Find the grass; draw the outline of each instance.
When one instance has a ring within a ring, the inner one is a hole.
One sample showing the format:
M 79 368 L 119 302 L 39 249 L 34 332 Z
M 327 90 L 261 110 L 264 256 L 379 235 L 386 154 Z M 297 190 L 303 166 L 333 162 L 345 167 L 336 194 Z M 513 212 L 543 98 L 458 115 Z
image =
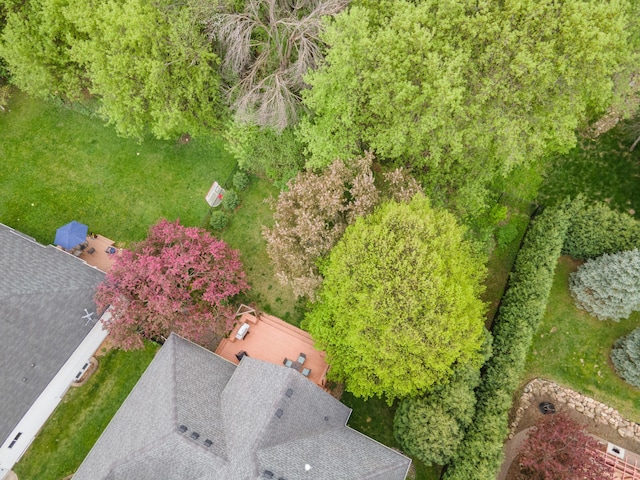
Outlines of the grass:
M 393 418 L 395 414 L 395 406 L 389 407 L 385 401 L 376 397 L 366 400 L 355 397 L 350 392 L 345 392 L 342 396 L 341 400 L 344 404 L 353 409 L 348 425 L 352 428 L 389 447 L 400 451 L 400 447 L 393 434 Z M 416 470 L 415 480 L 438 480 L 440 477 L 441 469 L 436 466 L 428 467 L 418 460 L 412 457 L 412 463 Z
M 74 219 L 89 225 L 90 231 L 103 234 L 122 246 L 144 239 L 150 226 L 162 217 L 171 220 L 180 218 L 182 224 L 190 226 L 205 226 L 209 209 L 204 197 L 213 181 L 225 182 L 234 170 L 235 160 L 224 150 L 222 137 L 195 138 L 187 144 L 149 139 L 142 143 L 118 137 L 113 128 L 104 126 L 100 121 L 64 108 L 33 99 L 17 91 L 11 99 L 8 112 L 0 113 L 0 156 L 3 160 L 3 167 L 0 171 L 0 221 L 35 238 L 43 244 L 52 243 L 57 228 Z M 253 179 L 248 189 L 241 193 L 242 204 L 222 237 L 240 251 L 252 291 L 249 298 L 257 302 L 259 307 L 294 323 L 299 321 L 301 309 L 289 289 L 280 286 L 275 278 L 260 234 L 261 225 L 270 223 L 271 214 L 263 198 L 277 195 L 277 190 L 264 180 Z
M 583 139 L 576 148 L 564 155 L 559 155 L 552 158 L 539 195 L 539 201 L 544 204 L 551 205 L 558 203 L 568 196 L 573 197 L 582 193 L 587 199 L 595 201 L 607 201 L 612 207 L 621 211 L 640 211 L 640 147 L 630 153 L 629 148 L 636 137 L 625 122 L 594 140 Z
M 130 352 L 112 350 L 99 358 L 100 366 L 91 378 L 81 387 L 71 389 L 45 425 L 19 463 L 13 469 L 21 480 L 59 480 L 71 474 L 76 470 L 151 361 L 157 350 L 157 345 L 147 342 L 144 349 Z
M 569 257 L 561 257 L 558 263 L 552 289 L 544 318 L 536 334 L 528 357 L 526 370 L 527 374 L 526 381 L 534 377 L 540 377 L 552 380 L 591 397 L 616 409 L 625 417 L 636 422 L 640 422 L 640 391 L 626 383 L 615 373 L 609 357 L 609 352 L 615 340 L 629 333 L 640 324 L 640 313 L 636 312 L 627 320 L 623 320 L 618 323 L 611 321 L 600 321 L 575 307 L 568 286 L 569 274 L 577 269 L 577 263 Z

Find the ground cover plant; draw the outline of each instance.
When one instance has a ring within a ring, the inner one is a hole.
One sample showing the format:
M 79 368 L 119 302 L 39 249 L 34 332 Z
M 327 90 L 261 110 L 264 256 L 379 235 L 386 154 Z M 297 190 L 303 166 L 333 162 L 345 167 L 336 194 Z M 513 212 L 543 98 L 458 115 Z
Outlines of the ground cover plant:
M 0 221 L 47 244 L 52 242 L 58 227 L 74 219 L 89 225 L 90 230 L 107 236 L 122 246 L 144 239 L 150 225 L 163 217 L 173 221 L 178 217 L 183 225 L 206 226 L 208 209 L 204 197 L 214 179 L 224 183 L 234 169 L 234 160 L 223 147 L 223 140 L 218 137 L 201 137 L 185 143 L 147 139 L 143 144 L 118 137 L 112 128 L 103 126 L 100 120 L 88 118 L 78 113 L 35 99 L 15 90 L 9 104 L 9 111 L 0 113 L 0 157 L 3 163 L 0 173 Z M 279 316 L 289 318 L 294 316 L 296 303 L 290 291 L 278 284 L 266 254 L 266 247 L 260 233 L 261 225 L 271 225 L 271 210 L 262 200 L 277 195 L 278 190 L 264 180 L 254 178 L 246 191 L 241 192 L 242 205 L 222 235 L 232 248 L 239 249 L 252 289 L 251 298 L 264 300 L 263 308 Z
M 76 470 L 151 361 L 159 346 L 148 341 L 143 349 L 131 352 L 112 350 L 99 357 L 99 368 L 89 380 L 82 386 L 69 391 L 20 461 L 13 469 L 21 480 L 59 480 L 71 474 Z
M 552 380 L 582 393 L 617 409 L 625 417 L 634 421 L 640 421 L 640 399 L 639 390 L 626 383 L 615 372 L 609 358 L 609 354 L 614 343 L 619 338 L 628 334 L 640 324 L 640 314 L 636 312 L 628 319 L 617 322 L 607 321 L 603 322 L 576 307 L 569 291 L 569 275 L 577 269 L 578 262 L 564 255 L 558 262 L 556 273 L 545 314 L 535 335 L 526 365 L 527 381 L 536 376 Z

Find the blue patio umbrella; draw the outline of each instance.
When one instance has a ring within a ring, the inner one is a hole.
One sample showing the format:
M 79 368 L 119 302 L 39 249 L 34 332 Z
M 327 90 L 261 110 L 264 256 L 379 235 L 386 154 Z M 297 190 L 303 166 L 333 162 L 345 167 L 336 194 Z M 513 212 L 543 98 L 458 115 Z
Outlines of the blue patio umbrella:
M 88 226 L 75 221 L 73 221 L 57 229 L 54 243 L 66 249 L 72 249 L 80 244 L 85 242 L 86 240 L 88 230 Z

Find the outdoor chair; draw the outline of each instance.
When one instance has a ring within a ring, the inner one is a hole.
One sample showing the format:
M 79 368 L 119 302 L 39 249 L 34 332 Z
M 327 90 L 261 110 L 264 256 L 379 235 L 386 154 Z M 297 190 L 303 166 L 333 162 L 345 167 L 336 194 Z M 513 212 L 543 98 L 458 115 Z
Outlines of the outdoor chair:
M 300 365 L 303 365 L 306 359 L 306 355 L 304 353 L 300 353 L 298 358 L 297 361 Z
M 301 372 L 303 376 L 308 377 L 310 375 L 311 371 L 311 369 L 305 368 Z
M 94 254 L 95 252 L 96 251 L 94 247 L 92 247 L 88 249 L 87 252 L 89 254 Z
M 293 364 L 292 360 L 286 358 L 283 360 L 283 364 L 287 367 L 291 368 Z

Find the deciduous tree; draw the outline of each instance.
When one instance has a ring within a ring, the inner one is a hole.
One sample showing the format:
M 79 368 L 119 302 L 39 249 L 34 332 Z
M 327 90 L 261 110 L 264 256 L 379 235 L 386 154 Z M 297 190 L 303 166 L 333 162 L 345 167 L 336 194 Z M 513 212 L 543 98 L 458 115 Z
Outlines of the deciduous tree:
M 448 211 L 433 209 L 425 197 L 418 195 L 408 204 L 390 202 L 379 207 L 373 214 L 356 219 L 333 249 L 322 271 L 324 279 L 318 302 L 307 316 L 308 327 L 319 348 L 326 352 L 332 378 L 346 383 L 346 388 L 358 397 L 384 396 L 389 403 L 395 398 L 420 395 L 452 376 L 454 365 L 461 367 L 481 363 L 480 347 L 483 341 L 484 305 L 479 298 L 485 273 L 483 262 L 474 254 L 472 245 L 464 240 L 465 231 Z
M 177 222 L 162 220 L 151 228 L 147 239 L 130 250 L 124 250 L 116 257 L 112 268 L 96 292 L 96 303 L 101 309 L 112 306 L 112 318 L 105 324 L 116 344 L 125 349 L 142 348 L 142 338 L 167 337 L 172 331 L 195 342 L 202 341 L 212 334 L 221 334 L 227 330 L 233 318 L 233 311 L 228 303 L 231 298 L 249 288 L 237 252 L 202 229 L 182 226 Z
M 337 158 L 347 158 L 369 148 L 380 158 L 409 163 L 425 171 L 425 179 L 435 186 L 461 188 L 484 183 L 550 151 L 564 151 L 575 144 L 575 129 L 589 117 L 606 109 L 614 100 L 613 77 L 626 71 L 633 60 L 628 1 L 622 0 L 611 2 L 532 0 L 493 1 L 385 0 L 360 2 L 334 18 L 321 38 L 330 46 L 324 63 L 305 78 L 312 88 L 303 91 L 304 103 L 316 114 L 301 122 L 301 133 L 312 155 L 311 166 L 325 165 Z
M 635 249 L 630 251 L 613 254 L 605 254 L 595 259 L 589 259 L 570 276 L 570 291 L 578 307 L 583 309 L 601 320 L 610 319 L 616 321 L 624 318 L 628 318 L 633 311 L 640 310 L 640 251 Z
M 558 413 L 553 415 L 547 415 L 541 418 L 530 432 L 520 449 L 521 455 L 520 462 L 521 468 L 527 479 L 536 480 L 601 480 L 613 478 L 608 467 L 594 455 L 593 450 L 597 447 L 597 442 L 594 438 L 589 436 L 582 426 L 563 413 Z

